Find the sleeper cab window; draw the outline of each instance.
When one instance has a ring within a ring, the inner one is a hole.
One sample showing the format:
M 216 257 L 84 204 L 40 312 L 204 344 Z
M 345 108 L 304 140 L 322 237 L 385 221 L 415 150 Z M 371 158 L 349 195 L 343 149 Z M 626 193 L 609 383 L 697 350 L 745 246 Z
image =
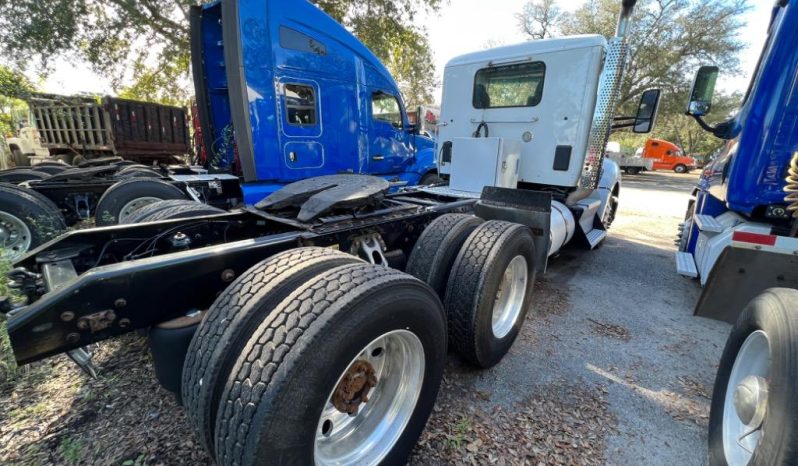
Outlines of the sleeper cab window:
M 279 38 L 280 46 L 286 49 L 290 49 L 317 54 L 320 56 L 325 56 L 327 52 L 326 46 L 322 43 L 305 34 L 290 28 L 281 25 L 279 32 Z
M 375 120 L 385 122 L 390 124 L 396 128 L 402 128 L 403 125 L 400 107 L 398 100 L 395 96 L 384 92 L 376 92 L 372 94 L 372 115 Z
M 317 124 L 316 103 L 316 94 L 314 88 L 306 85 L 287 83 L 285 86 L 285 101 L 287 122 L 292 125 L 303 126 L 312 126 Z
M 544 62 L 534 62 L 491 67 L 480 69 L 475 76 L 473 99 L 473 107 L 477 109 L 521 107 L 534 107 L 541 102 L 546 68 Z

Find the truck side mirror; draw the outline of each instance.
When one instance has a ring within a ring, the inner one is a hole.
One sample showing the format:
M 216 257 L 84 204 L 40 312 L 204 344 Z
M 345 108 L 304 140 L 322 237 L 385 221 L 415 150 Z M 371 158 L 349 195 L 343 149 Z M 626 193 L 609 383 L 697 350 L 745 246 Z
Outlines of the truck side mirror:
M 653 128 L 656 117 L 661 91 L 658 89 L 651 89 L 643 92 L 640 99 L 633 127 L 633 132 L 638 134 L 649 133 Z
M 716 66 L 701 66 L 698 71 L 692 88 L 686 113 L 688 115 L 698 117 L 706 115 L 710 113 L 713 95 L 715 86 L 720 69 Z

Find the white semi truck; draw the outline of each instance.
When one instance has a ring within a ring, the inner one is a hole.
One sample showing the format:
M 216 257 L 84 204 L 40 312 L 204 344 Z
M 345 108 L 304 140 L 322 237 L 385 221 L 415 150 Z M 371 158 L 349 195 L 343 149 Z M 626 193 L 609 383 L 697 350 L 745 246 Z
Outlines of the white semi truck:
M 156 373 L 161 384 L 178 395 L 197 438 L 221 466 L 265 464 L 364 465 L 405 463 L 430 414 L 443 376 L 447 349 L 457 353 L 469 364 L 486 369 L 498 363 L 513 345 L 530 307 L 535 273 L 545 269 L 549 256 L 576 239 L 591 249 L 602 241 L 615 212 L 620 184 L 618 166 L 603 159 L 610 130 L 627 126 L 646 133 L 653 123 L 659 91 L 645 92 L 637 115 L 620 124 L 614 115 L 627 51 L 625 38 L 635 1 L 624 0 L 615 39 L 592 36 L 545 40 L 457 57 L 446 66 L 443 104 L 437 149 L 441 174 L 448 176 L 450 185 L 392 190 L 384 178 L 354 174 L 314 177 L 289 184 L 252 206 L 215 214 L 171 201 L 154 202 L 138 210 L 128 224 L 70 232 L 24 255 L 9 274 L 10 283 L 29 298 L 23 307 L 1 299 L 0 311 L 9 314 L 8 333 L 18 363 L 25 364 L 65 352 L 91 374 L 92 368 L 86 345 L 146 327 Z M 225 40 L 210 43 L 224 48 L 231 97 L 250 97 L 254 91 L 240 85 L 250 78 L 236 62 L 262 42 L 245 40 L 253 22 L 284 36 L 287 50 L 322 67 L 335 65 L 331 51 L 346 47 L 356 51 L 353 69 L 366 81 L 374 72 L 364 65 L 362 45 L 334 21 L 306 2 L 223 0 L 220 12 L 211 3 L 202 7 L 210 26 L 221 25 Z M 248 130 L 249 110 L 232 106 L 234 131 Z M 411 131 L 397 99 L 397 111 L 384 129 Z M 385 100 L 384 82 L 367 91 L 377 101 Z M 182 216 L 163 215 L 178 208 Z
M 598 34 L 540 40 L 486 50 L 457 57 L 447 63 L 444 74 L 442 106 L 438 142 L 438 172 L 449 177 L 449 188 L 428 188 L 430 192 L 446 192 L 451 195 L 479 197 L 485 187 L 517 190 L 516 198 L 533 191 L 541 194 L 535 202 L 550 204 L 550 215 L 542 215 L 539 227 L 549 229 L 551 236 L 537 246 L 551 256 L 575 238 L 592 249 L 602 241 L 617 212 L 621 178 L 618 164 L 605 158 L 608 136 L 613 129 L 631 128 L 638 133 L 649 132 L 655 120 L 660 90 L 648 90 L 642 95 L 637 114 L 632 117 L 614 116 L 627 53 L 625 34 L 633 2 L 625 2 L 616 37 L 609 41 Z M 543 270 L 546 262 L 541 254 Z

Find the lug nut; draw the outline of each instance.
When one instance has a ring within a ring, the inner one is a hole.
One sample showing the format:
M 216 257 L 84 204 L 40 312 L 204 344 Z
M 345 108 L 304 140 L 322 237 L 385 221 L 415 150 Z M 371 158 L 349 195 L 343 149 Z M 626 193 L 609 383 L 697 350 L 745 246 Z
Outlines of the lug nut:
M 80 339 L 80 335 L 76 333 L 69 333 L 66 338 L 67 342 L 71 344 L 77 343 Z
M 130 326 L 131 322 L 130 319 L 126 318 L 123 318 L 119 320 L 119 325 L 121 328 L 125 328 Z
M 114 306 L 117 308 L 122 308 L 126 306 L 127 305 L 127 301 L 123 298 L 119 298 L 114 301 Z
M 235 278 L 235 274 L 234 270 L 230 269 L 226 269 L 222 272 L 221 279 L 225 282 L 231 282 Z
M 75 313 L 71 311 L 66 311 L 61 314 L 61 317 L 62 321 L 67 322 L 73 321 L 75 317 Z

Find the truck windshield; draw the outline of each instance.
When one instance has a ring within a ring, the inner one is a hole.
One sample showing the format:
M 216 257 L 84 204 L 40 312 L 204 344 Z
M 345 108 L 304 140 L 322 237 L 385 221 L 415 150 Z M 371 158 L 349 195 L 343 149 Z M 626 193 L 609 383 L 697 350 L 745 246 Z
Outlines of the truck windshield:
M 480 70 L 476 73 L 473 98 L 473 106 L 478 109 L 491 108 L 524 107 L 532 107 L 537 105 L 541 102 L 545 73 L 545 64 L 541 62 L 526 63 L 486 68 Z

